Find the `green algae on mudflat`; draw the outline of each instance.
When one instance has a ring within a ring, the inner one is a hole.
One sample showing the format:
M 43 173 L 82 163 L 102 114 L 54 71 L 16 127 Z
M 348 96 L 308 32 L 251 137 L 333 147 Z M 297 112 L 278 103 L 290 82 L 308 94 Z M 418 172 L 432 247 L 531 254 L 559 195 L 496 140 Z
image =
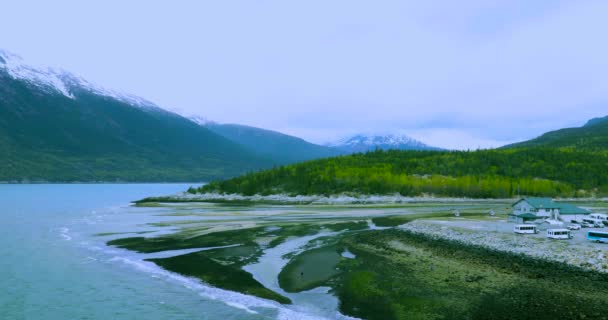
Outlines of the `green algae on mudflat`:
M 143 253 L 150 253 L 170 250 L 232 246 L 228 248 L 219 248 L 191 253 L 173 257 L 148 260 L 166 269 L 187 276 L 195 277 L 214 286 L 277 301 L 281 303 L 290 303 L 289 299 L 273 291 L 266 288 L 253 278 L 251 274 L 241 268 L 256 261 L 266 247 L 273 247 L 292 237 L 299 237 L 316 234 L 326 227 L 331 230 L 361 229 L 368 226 L 360 221 L 345 221 L 320 219 L 310 223 L 275 223 L 271 225 L 260 225 L 255 227 L 218 231 L 197 235 L 195 231 L 184 229 L 177 233 L 153 237 L 133 237 L 111 240 L 107 244 Z
M 254 228 L 231 230 L 210 233 L 189 238 L 187 234 L 179 234 L 181 233 L 160 236 L 156 237 L 134 237 L 111 240 L 106 244 L 130 250 L 142 253 L 150 253 L 171 250 L 200 248 L 213 247 L 241 244 L 247 244 L 252 243 L 258 233 L 263 232 L 263 227 Z
M 285 304 L 290 304 L 291 300 L 269 289 L 265 288 L 262 284 L 255 280 L 251 274 L 243 270 L 242 266 L 259 254 L 256 247 L 238 247 L 218 249 L 198 252 L 167 258 L 155 259 L 148 260 L 170 271 L 184 275 L 197 278 L 213 286 L 259 297 L 276 301 Z M 246 257 L 240 260 L 239 256 Z
M 338 266 L 341 272 L 323 285 L 330 285 L 340 300 L 340 311 L 346 314 L 367 319 L 499 319 L 525 318 L 548 319 L 585 317 L 589 319 L 603 315 L 604 306 L 608 303 L 608 275 L 590 272 L 560 264 L 440 239 L 436 239 L 399 230 L 368 231 L 344 235 L 338 243 L 356 254 L 356 259 L 342 259 Z
M 421 213 L 398 215 L 392 215 L 377 217 L 371 219 L 374 224 L 381 227 L 392 227 L 400 225 L 419 219 L 444 218 L 449 218 L 454 217 L 454 213 L 449 211 L 445 211 L 441 212 Z M 469 217 L 484 217 L 490 215 L 482 215 L 477 211 L 472 211 L 470 212 L 460 212 L 459 216 L 463 218 Z
M 279 285 L 287 292 L 299 292 L 317 287 L 323 285 L 334 276 L 340 273 L 336 268 L 341 258 L 335 246 L 331 245 L 306 251 L 295 256 L 283 269 L 279 275 Z

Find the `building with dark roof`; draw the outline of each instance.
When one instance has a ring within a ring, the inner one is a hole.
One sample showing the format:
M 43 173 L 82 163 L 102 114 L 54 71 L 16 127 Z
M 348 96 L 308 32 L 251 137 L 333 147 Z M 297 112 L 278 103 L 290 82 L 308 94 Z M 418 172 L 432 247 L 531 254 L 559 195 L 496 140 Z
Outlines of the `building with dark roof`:
M 513 204 L 513 213 L 509 215 L 509 220 L 517 223 L 534 222 L 540 222 L 547 219 L 560 220 L 568 222 L 572 220 L 580 220 L 591 213 L 587 210 L 564 202 L 557 202 L 550 198 L 522 198 Z

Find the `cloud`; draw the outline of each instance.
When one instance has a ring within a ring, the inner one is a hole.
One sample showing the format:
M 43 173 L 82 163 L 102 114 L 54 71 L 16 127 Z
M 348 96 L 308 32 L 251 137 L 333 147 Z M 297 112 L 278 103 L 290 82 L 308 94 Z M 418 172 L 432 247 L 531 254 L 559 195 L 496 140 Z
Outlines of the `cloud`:
M 425 142 L 451 148 L 471 148 L 493 146 L 500 143 L 533 137 L 549 130 L 582 124 L 589 118 L 605 115 L 608 91 L 608 45 L 604 40 L 607 23 L 608 2 L 600 1 L 439 1 L 317 1 L 295 2 L 273 1 L 210 2 L 184 1 L 178 3 L 111 0 L 94 4 L 57 0 L 52 4 L 38 3 L 39 10 L 31 11 L 32 1 L 13 2 L 6 10 L 12 13 L 0 19 L 0 30 L 12 30 L 0 35 L 1 43 L 26 58 L 61 66 L 107 86 L 140 95 L 170 109 L 177 109 L 221 122 L 241 123 L 294 133 L 310 140 L 321 141 L 361 131 L 402 131 L 417 135 Z
M 475 135 L 464 129 L 456 129 L 434 128 L 432 129 L 412 130 L 407 133 L 414 138 L 423 142 L 429 145 L 443 148 L 451 150 L 472 150 L 494 148 L 499 147 L 522 140 L 523 139 L 513 140 L 502 140 L 483 138 L 478 135 Z

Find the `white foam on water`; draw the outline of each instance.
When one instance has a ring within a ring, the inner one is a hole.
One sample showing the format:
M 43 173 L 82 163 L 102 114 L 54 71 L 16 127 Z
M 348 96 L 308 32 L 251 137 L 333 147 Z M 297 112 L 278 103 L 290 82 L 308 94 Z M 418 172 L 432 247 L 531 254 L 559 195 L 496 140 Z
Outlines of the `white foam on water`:
M 369 230 L 383 230 L 391 228 L 389 227 L 381 227 L 377 226 L 371 219 L 369 220 L 367 220 Z
M 259 308 L 274 309 L 278 311 L 277 320 L 314 320 L 335 319 L 334 317 L 329 318 L 307 313 L 306 310 L 296 310 L 289 308 L 298 306 L 286 306 L 273 301 L 213 287 L 207 285 L 197 279 L 183 276 L 166 270 L 151 262 L 136 260 L 121 256 L 115 256 L 108 260 L 110 262 L 115 262 L 127 265 L 139 271 L 150 275 L 151 277 L 158 278 L 180 284 L 185 287 L 196 292 L 203 298 L 222 302 L 227 305 L 234 308 L 240 309 L 252 314 L 259 313 L 251 308 Z
M 206 251 L 216 249 L 228 248 L 233 247 L 241 246 L 243 244 L 234 244 L 232 245 L 221 246 L 211 247 L 206 247 L 187 249 L 169 250 L 152 253 L 143 254 L 143 259 L 150 259 L 167 258 L 197 252 L 202 251 Z
M 328 292 L 329 288 L 318 288 L 297 294 L 287 294 L 288 297 L 300 297 L 291 305 L 283 305 L 278 302 L 210 286 L 196 278 L 187 277 L 164 269 L 152 262 L 143 259 L 168 257 L 203 250 L 209 250 L 215 248 L 198 248 L 179 250 L 170 250 L 163 252 L 148 254 L 135 252 L 124 249 L 107 246 L 104 240 L 93 238 L 88 241 L 77 241 L 81 248 L 95 252 L 84 263 L 109 263 L 122 265 L 144 274 L 157 281 L 162 281 L 179 285 L 191 290 L 203 299 L 221 302 L 227 306 L 252 314 L 266 313 L 263 309 L 274 311 L 278 320 L 308 320 L 341 319 L 356 319 L 340 314 L 337 308 L 337 302 L 328 303 L 322 303 L 325 308 L 317 306 L 314 302 L 320 300 L 338 300 Z M 280 252 L 275 251 L 271 260 L 280 262 L 277 269 L 273 268 L 274 278 L 278 278 L 278 273 L 288 261 L 281 256 L 286 253 L 297 252 L 310 241 L 319 237 L 336 234 L 325 232 L 309 237 L 292 239 L 280 246 Z M 91 212 L 92 216 L 79 220 L 81 224 L 89 226 L 98 222 L 103 222 L 113 214 L 112 212 L 99 212 Z M 161 227 L 156 231 L 145 236 L 158 236 L 159 234 L 172 233 L 176 231 L 174 227 Z M 277 290 L 260 281 L 266 287 L 282 294 L 283 290 Z M 65 228 L 61 231 L 68 237 L 69 228 Z M 150 230 L 150 226 L 146 224 L 145 231 Z M 99 232 L 100 227 L 95 227 L 94 231 Z M 251 272 L 245 266 L 245 270 Z M 257 280 L 256 274 L 252 273 Z M 76 240 L 81 240 L 78 236 Z
M 259 313 L 255 311 L 250 309 L 243 305 L 238 303 L 232 302 L 226 302 L 224 303 L 232 307 L 243 310 L 249 313 L 253 314 L 257 314 Z
M 356 255 L 351 252 L 347 249 L 341 253 L 341 256 L 345 258 L 351 259 L 355 259 L 356 257 Z
M 341 232 L 322 232 L 317 234 L 288 240 L 281 244 L 273 248 L 265 250 L 264 254 L 259 258 L 257 263 L 244 266 L 243 269 L 253 275 L 254 279 L 261 283 L 265 287 L 280 294 L 289 298 L 293 301 L 293 310 L 299 311 L 295 317 L 291 314 L 279 314 L 279 319 L 356 319 L 342 314 L 337 310 L 338 304 L 337 298 L 329 293 L 329 288 L 324 287 L 298 293 L 287 293 L 280 286 L 278 282 L 278 275 L 289 261 L 284 255 L 302 252 L 304 246 L 305 246 L 315 239 L 326 236 L 331 236 L 339 234 Z
M 61 229 L 60 227 L 60 235 L 63 239 L 67 241 L 71 241 L 72 239 L 72 237 L 68 234 L 70 230 L 70 229 L 66 227 L 62 227 Z

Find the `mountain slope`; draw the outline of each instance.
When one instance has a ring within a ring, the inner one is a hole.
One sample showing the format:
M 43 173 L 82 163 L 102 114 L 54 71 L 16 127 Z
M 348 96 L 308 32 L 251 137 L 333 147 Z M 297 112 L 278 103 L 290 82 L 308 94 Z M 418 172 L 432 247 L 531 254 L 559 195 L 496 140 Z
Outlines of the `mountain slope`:
M 591 126 L 599 124 L 603 124 L 608 123 L 608 116 L 604 116 L 606 117 L 602 117 L 594 118 L 588 121 L 585 125 L 586 127 Z
M 270 166 L 270 162 L 257 156 L 235 143 L 178 115 L 166 111 L 145 100 L 104 90 L 91 85 L 68 73 L 47 69 L 36 69 L 23 64 L 13 56 L 0 51 L 0 149 L 0 181 L 42 180 L 51 181 L 111 181 L 115 180 L 132 181 L 191 181 L 233 176 L 256 169 Z
M 385 150 L 441 150 L 441 149 L 429 146 L 419 141 L 404 135 L 366 135 L 360 134 L 331 143 L 326 145 L 343 151 L 347 153 L 353 153 L 371 151 L 378 149 Z
M 584 126 L 575 128 L 567 128 L 554 131 L 548 132 L 534 139 L 505 146 L 503 148 L 537 147 L 570 148 L 578 150 L 595 151 L 608 151 L 608 117 L 590 119 Z
M 208 122 L 205 127 L 218 134 L 245 147 L 254 153 L 266 158 L 272 159 L 274 164 L 285 164 L 326 157 L 335 156 L 342 153 L 338 150 L 310 143 L 302 139 L 277 132 L 253 127 L 235 124 L 220 124 Z

